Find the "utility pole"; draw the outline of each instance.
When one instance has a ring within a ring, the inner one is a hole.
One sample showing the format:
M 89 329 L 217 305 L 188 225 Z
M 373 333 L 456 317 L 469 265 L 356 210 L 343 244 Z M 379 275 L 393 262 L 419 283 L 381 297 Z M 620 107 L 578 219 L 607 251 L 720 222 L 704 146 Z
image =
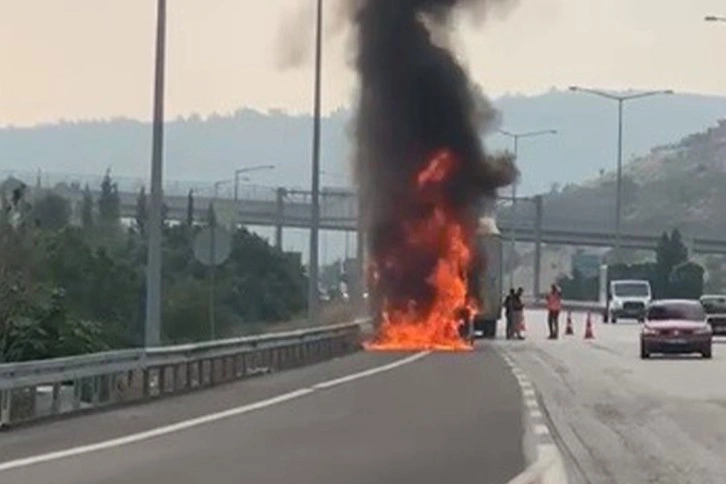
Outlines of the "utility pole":
M 162 179 L 163 159 L 164 120 L 165 51 L 166 31 L 166 0 L 157 0 L 157 9 L 156 48 L 153 123 L 150 206 L 148 236 L 146 291 L 145 347 L 159 346 L 161 341 L 162 243 L 162 216 L 163 194 Z
M 322 42 L 323 0 L 317 0 L 316 30 L 315 49 L 314 112 L 312 158 L 312 177 L 310 247 L 309 262 L 308 320 L 310 324 L 317 324 L 319 319 L 319 294 L 318 290 L 319 272 L 319 239 L 320 217 L 320 149 L 321 109 Z

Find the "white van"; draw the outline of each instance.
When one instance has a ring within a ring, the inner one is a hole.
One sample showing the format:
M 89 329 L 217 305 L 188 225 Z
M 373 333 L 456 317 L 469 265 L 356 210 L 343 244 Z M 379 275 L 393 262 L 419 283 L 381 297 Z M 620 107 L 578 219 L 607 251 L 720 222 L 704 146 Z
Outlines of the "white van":
M 618 318 L 632 318 L 642 322 L 644 320 L 646 307 L 652 301 L 652 293 L 649 281 L 645 280 L 614 280 L 609 283 L 607 305 L 604 317 L 605 322 L 617 323 Z

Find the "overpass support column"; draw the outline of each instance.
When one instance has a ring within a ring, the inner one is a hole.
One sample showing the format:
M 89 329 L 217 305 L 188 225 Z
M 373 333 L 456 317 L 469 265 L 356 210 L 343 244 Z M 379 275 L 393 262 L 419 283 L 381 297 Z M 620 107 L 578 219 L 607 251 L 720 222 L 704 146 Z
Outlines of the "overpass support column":
M 535 299 L 539 300 L 541 292 L 541 271 L 542 233 L 543 211 L 543 197 L 540 195 L 534 197 L 535 211 L 535 241 L 534 264 L 534 275 L 533 288 Z
M 275 236 L 275 245 L 278 250 L 283 251 L 283 233 L 284 211 L 284 204 L 287 193 L 285 188 L 280 187 L 277 189 L 276 200 L 276 213 Z

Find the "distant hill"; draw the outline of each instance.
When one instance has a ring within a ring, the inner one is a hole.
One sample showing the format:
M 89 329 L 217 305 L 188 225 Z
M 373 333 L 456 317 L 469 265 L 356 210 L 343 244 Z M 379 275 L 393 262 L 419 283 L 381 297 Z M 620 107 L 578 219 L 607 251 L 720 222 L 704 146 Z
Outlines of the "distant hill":
M 235 169 L 245 165 L 274 163 L 278 166 L 276 172 L 261 172 L 254 175 L 253 182 L 264 185 L 309 186 L 311 123 L 309 116 L 293 116 L 280 112 L 261 113 L 248 109 L 241 109 L 229 115 L 193 116 L 168 121 L 166 142 L 165 179 L 212 181 L 231 177 Z M 520 148 L 520 164 L 523 172 L 522 193 L 547 191 L 555 184 L 562 186 L 597 177 L 600 170 L 612 170 L 615 164 L 616 106 L 606 100 L 582 94 L 553 91 L 539 96 L 506 96 L 493 100 L 503 115 L 503 127 L 516 132 L 554 127 L 561 132 L 558 136 L 522 141 Z M 148 179 L 151 131 L 147 123 L 126 119 L 114 119 L 102 121 L 65 122 L 28 128 L 0 128 L 0 178 L 12 172 L 27 177 L 38 171 L 101 176 L 109 166 L 116 175 Z M 626 106 L 625 151 L 627 157 L 645 154 L 653 146 L 671 143 L 691 133 L 703 131 L 726 112 L 726 98 L 685 94 L 634 101 Z M 323 146 L 322 161 L 325 186 L 344 186 L 348 183 L 350 142 L 347 133 L 351 113 L 340 110 L 323 121 Z M 498 135 L 491 135 L 486 142 L 493 150 L 510 147 L 510 141 Z
M 684 137 L 678 142 L 653 148 L 648 154 L 631 161 L 624 169 L 623 198 L 623 230 L 629 232 L 656 232 L 678 227 L 687 238 L 696 236 L 720 238 L 726 238 L 726 126 L 726 120 L 722 120 L 708 128 Z M 615 178 L 611 172 L 578 186 L 571 185 L 560 191 L 548 194 L 545 198 L 545 216 L 583 226 L 600 224 L 601 227 L 613 227 L 614 213 Z

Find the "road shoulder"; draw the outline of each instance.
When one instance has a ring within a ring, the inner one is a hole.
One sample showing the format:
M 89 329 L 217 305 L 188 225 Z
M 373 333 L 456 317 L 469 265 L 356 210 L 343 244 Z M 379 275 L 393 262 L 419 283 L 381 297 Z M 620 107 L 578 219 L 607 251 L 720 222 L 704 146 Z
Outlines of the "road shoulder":
M 160 427 L 245 405 L 311 386 L 324 381 L 332 380 L 392 362 L 401 358 L 401 354 L 377 354 L 362 352 L 310 366 L 238 381 L 190 393 L 132 405 L 16 428 L 0 433 L 0 463 L 35 455 L 43 454 L 118 438 L 126 435 L 148 431 Z

